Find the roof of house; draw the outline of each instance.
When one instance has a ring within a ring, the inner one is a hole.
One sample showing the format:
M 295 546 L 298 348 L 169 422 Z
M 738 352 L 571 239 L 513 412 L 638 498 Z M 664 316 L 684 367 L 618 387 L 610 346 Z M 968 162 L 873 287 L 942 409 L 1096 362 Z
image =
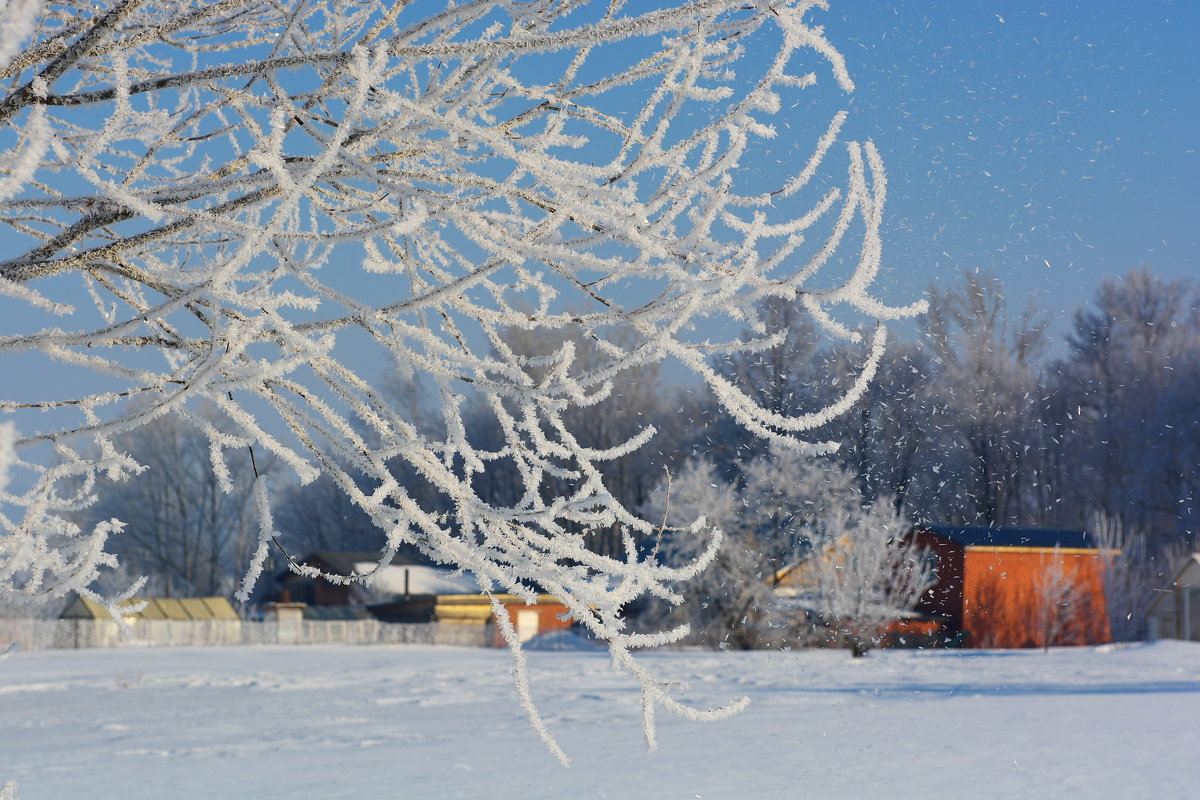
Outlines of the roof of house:
M 136 597 L 120 604 L 118 608 L 131 610 L 121 615 L 127 620 L 173 620 L 177 621 L 200 620 L 238 620 L 239 616 L 229 601 L 223 597 L 189 598 L 144 598 Z M 109 612 L 101 603 L 82 597 L 77 597 L 59 616 L 63 619 L 79 619 L 112 620 Z
M 919 527 L 915 530 L 925 531 L 938 537 L 966 547 L 983 547 L 1052 549 L 1056 547 L 1067 549 L 1097 549 L 1098 545 L 1089 533 L 1083 530 L 1038 528 L 963 526 L 928 525 Z
M 394 563 L 378 572 L 370 585 L 377 590 L 393 594 L 428 595 L 451 595 L 480 593 L 478 581 L 470 574 L 456 571 L 447 567 L 432 567 L 420 565 L 395 565 Z M 372 571 L 376 566 L 376 561 L 356 563 L 356 570 L 360 575 Z
M 305 606 L 302 610 L 302 616 L 305 620 L 328 621 L 347 621 L 368 620 L 373 618 L 366 608 L 362 606 Z
M 342 576 L 348 576 L 360 573 L 364 571 L 357 566 L 365 563 L 378 564 L 381 554 L 377 551 L 343 551 L 317 550 L 309 553 L 302 558 L 297 559 L 297 563 L 315 565 L 318 561 L 325 571 Z M 434 562 L 414 547 L 406 547 L 402 546 L 390 562 L 394 566 L 433 566 Z M 279 580 L 298 577 L 288 569 L 279 574 Z

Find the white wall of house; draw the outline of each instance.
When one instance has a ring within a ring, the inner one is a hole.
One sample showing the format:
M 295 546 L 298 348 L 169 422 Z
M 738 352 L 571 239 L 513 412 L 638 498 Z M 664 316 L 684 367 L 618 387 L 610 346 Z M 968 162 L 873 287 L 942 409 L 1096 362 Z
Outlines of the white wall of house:
M 1191 555 L 1172 580 L 1152 603 L 1148 612 L 1150 638 L 1181 639 L 1200 642 L 1200 552 Z

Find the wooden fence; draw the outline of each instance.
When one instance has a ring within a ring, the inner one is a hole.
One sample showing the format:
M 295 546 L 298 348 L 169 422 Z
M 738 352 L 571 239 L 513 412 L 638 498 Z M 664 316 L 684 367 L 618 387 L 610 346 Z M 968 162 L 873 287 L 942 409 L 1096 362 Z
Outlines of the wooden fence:
M 319 645 L 440 644 L 464 646 L 486 646 L 492 642 L 491 631 L 484 626 L 437 623 L 394 624 L 368 620 L 338 621 L 299 620 L 297 624 L 261 621 L 222 620 L 198 621 L 134 620 L 123 631 L 115 621 L 74 620 L 0 619 L 0 653 L 15 643 L 21 650 L 64 649 L 100 647 L 158 647 L 248 645 Z

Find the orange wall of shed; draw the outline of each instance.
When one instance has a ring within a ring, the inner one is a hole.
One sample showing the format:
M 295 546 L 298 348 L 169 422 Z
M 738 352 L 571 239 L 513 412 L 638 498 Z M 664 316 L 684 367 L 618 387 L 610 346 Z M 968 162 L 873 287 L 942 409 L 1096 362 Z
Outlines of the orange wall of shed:
M 969 548 L 965 554 L 963 569 L 963 594 L 962 629 L 970 634 L 970 646 L 1008 648 L 1045 646 L 1045 627 L 1039 622 L 1048 602 L 1041 595 L 1038 588 L 1043 576 L 1055 561 L 1053 551 L 1027 552 L 1001 549 Z M 1077 594 L 1070 606 L 1062 611 L 1065 628 L 1052 644 L 1080 645 L 1107 642 L 1111 637 L 1105 606 L 1101 558 L 1095 553 L 1068 553 L 1060 555 L 1064 572 L 1072 578 Z
M 567 607 L 561 603 L 552 603 L 540 602 L 536 605 L 526 605 L 522 603 L 509 603 L 504 606 L 514 627 L 517 626 L 518 612 L 535 610 L 538 614 L 538 635 L 557 630 L 564 630 L 570 627 L 574 622 L 569 619 L 565 620 L 558 618 L 567 613 Z M 497 647 L 502 647 L 506 645 L 498 627 L 494 625 L 493 644 Z

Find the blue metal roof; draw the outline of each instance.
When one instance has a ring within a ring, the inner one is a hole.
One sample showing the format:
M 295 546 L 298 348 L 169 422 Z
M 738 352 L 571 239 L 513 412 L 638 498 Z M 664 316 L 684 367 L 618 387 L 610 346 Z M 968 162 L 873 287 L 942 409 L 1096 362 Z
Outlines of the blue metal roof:
M 1051 549 L 1057 546 L 1063 548 L 1096 549 L 1097 545 L 1091 535 L 1083 530 L 1037 528 L 931 525 L 918 528 L 941 538 L 963 546 L 992 547 L 1023 547 Z

